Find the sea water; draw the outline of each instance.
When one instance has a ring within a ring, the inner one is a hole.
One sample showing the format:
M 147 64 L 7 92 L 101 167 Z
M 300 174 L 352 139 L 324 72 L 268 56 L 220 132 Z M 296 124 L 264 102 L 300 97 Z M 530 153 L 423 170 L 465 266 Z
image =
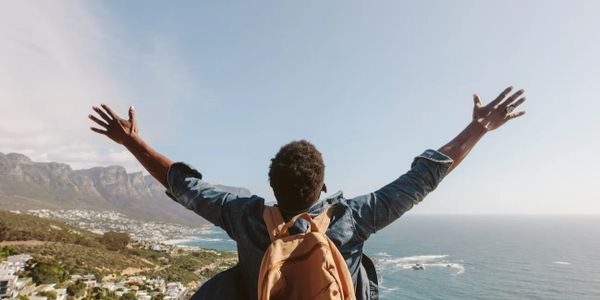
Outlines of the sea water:
M 371 236 L 365 244 L 365 252 L 374 259 L 378 272 L 381 299 L 600 299 L 600 216 L 440 216 L 406 215 L 386 228 Z M 195 236 L 196 240 L 188 241 L 185 245 L 235 251 L 235 243 L 220 229 L 214 227 L 202 235 Z M 424 265 L 424 270 L 412 269 L 418 263 Z

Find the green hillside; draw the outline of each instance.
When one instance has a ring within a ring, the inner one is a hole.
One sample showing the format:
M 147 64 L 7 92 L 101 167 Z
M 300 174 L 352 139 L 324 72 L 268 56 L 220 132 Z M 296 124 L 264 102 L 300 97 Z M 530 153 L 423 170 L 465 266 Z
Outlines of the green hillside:
M 96 274 L 97 278 L 102 278 L 106 276 L 117 277 L 126 274 L 144 274 L 149 276 L 158 275 L 173 281 L 181 281 L 185 283 L 205 279 L 223 267 L 233 265 L 236 257 L 235 253 L 212 251 L 184 251 L 180 249 L 171 253 L 167 253 L 143 249 L 131 244 L 126 247 L 116 247 L 113 239 L 78 228 L 62 222 L 24 214 L 17 214 L 5 211 L 0 211 L 0 256 L 24 253 L 31 254 L 36 262 L 54 266 L 70 275 L 91 273 Z
M 25 214 L 17 214 L 6 211 L 0 211 L 0 241 L 23 241 L 32 240 L 52 242 L 58 242 L 70 244 L 82 245 L 92 247 L 101 247 L 99 240 L 102 236 L 73 226 L 63 222 L 47 219 Z

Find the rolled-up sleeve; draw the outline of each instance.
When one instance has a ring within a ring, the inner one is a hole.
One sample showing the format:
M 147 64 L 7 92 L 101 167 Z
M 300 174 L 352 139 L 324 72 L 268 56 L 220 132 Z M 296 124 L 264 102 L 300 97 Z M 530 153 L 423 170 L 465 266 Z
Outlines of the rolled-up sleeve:
M 227 216 L 227 204 L 233 200 L 239 198 L 235 194 L 221 190 L 215 186 L 202 180 L 202 174 L 187 164 L 180 162 L 176 162 L 171 165 L 167 173 L 167 179 L 168 187 L 166 194 L 172 199 L 196 213 L 213 224 L 222 228 L 233 238 L 235 239 L 229 218 Z
M 366 240 L 372 234 L 390 224 L 415 205 L 422 201 L 426 195 L 435 189 L 448 172 L 450 165 L 454 162 L 451 158 L 440 152 L 435 150 L 428 149 L 413 160 L 410 170 L 406 173 L 377 191 L 348 200 L 348 204 L 353 210 L 357 233 L 361 239 Z

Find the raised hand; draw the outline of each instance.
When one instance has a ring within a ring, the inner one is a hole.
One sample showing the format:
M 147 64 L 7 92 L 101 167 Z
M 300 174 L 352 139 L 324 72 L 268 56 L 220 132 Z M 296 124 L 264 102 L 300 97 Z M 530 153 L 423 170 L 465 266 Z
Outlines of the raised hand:
M 480 98 L 476 93 L 474 96 L 473 120 L 482 125 L 485 130 L 488 131 L 494 130 L 503 125 L 508 121 L 524 115 L 526 111 L 513 112 L 515 108 L 522 104 L 526 99 L 526 97 L 519 97 L 524 94 L 524 90 L 522 88 L 508 97 L 507 96 L 513 91 L 513 86 L 510 86 L 504 90 L 497 98 L 486 105 L 482 105 Z
M 90 127 L 91 130 L 97 133 L 105 135 L 117 143 L 122 144 L 136 137 L 138 133 L 137 124 L 135 116 L 135 109 L 132 105 L 129 109 L 129 120 L 121 119 L 107 104 L 101 104 L 102 109 L 96 106 L 93 106 L 93 110 L 99 115 L 101 119 L 91 114 L 87 117 L 105 129 L 94 128 L 96 127 Z

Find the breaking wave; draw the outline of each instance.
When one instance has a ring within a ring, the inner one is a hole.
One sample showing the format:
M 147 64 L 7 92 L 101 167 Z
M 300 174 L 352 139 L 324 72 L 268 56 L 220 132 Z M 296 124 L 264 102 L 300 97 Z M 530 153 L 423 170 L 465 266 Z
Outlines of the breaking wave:
M 448 268 L 454 271 L 451 275 L 459 275 L 465 272 L 464 266 L 458 261 L 449 260 L 448 255 L 424 255 L 400 257 L 395 257 L 383 252 L 375 254 L 374 258 L 377 269 L 386 272 L 393 272 L 403 270 L 411 270 L 417 264 L 421 264 L 425 269 L 430 268 Z
M 227 241 L 227 240 L 219 238 L 197 238 L 194 240 L 198 241 L 209 242 L 218 242 Z

